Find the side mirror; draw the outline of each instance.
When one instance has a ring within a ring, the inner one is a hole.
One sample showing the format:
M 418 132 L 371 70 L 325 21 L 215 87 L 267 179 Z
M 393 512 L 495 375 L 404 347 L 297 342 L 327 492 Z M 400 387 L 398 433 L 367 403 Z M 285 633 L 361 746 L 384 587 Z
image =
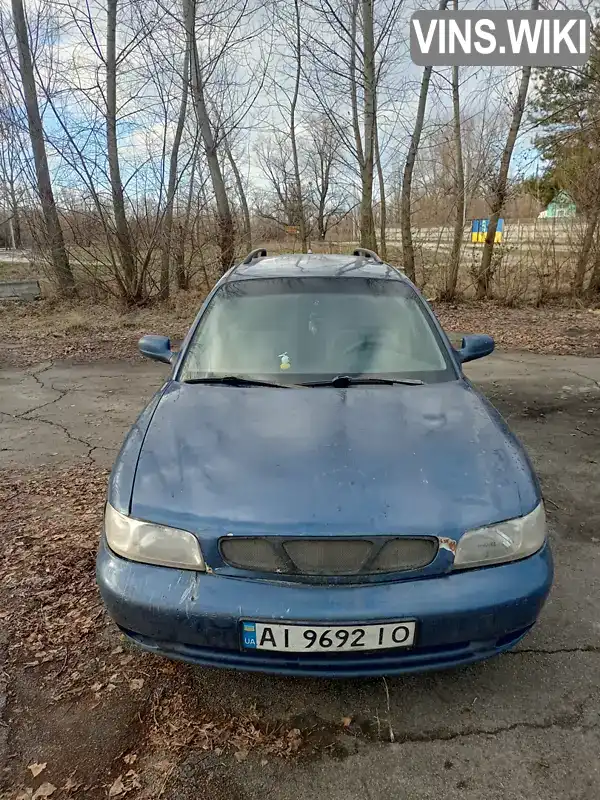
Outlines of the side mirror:
M 138 347 L 141 354 L 150 359 L 169 364 L 171 364 L 174 353 L 172 351 L 169 337 L 158 335 L 145 335 L 139 340 Z
M 484 334 L 476 334 L 463 337 L 461 348 L 456 351 L 461 362 L 463 363 L 484 357 L 492 353 L 495 345 L 492 337 Z

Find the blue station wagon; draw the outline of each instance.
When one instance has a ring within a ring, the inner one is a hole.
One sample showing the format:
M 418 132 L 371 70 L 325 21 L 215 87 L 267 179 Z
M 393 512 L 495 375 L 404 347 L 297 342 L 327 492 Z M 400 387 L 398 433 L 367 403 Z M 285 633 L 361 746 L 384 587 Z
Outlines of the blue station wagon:
M 143 355 L 172 365 L 171 374 L 130 430 L 111 473 L 96 576 L 107 610 L 128 639 L 146 650 L 198 664 L 275 673 L 335 677 L 376 676 L 469 664 L 512 648 L 535 623 L 550 589 L 553 569 L 540 486 L 525 452 L 497 412 L 463 374 L 462 363 L 492 353 L 494 340 L 484 335 L 464 336 L 461 349 L 454 349 L 425 300 L 403 274 L 363 248 L 351 255 L 278 255 L 256 250 L 222 277 L 205 302 L 177 354 L 166 336 L 144 336 L 139 344 Z

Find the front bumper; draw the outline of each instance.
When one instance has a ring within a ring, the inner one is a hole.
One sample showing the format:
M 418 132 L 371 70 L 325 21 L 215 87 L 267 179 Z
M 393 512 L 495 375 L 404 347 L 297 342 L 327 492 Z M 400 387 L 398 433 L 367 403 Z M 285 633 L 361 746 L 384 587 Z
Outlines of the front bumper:
M 274 673 L 337 677 L 377 676 L 455 666 L 485 659 L 512 647 L 535 622 L 549 592 L 553 574 L 552 556 L 547 545 L 538 553 L 519 562 L 483 569 L 470 570 L 428 579 L 349 586 L 323 586 L 242 579 L 146 565 L 122 559 L 111 552 L 103 539 L 98 553 L 97 580 L 106 607 L 121 630 L 141 647 L 170 657 L 204 665 Z M 361 653 L 288 654 L 241 649 L 241 620 L 357 625 L 403 619 L 417 619 L 417 635 L 415 648 Z

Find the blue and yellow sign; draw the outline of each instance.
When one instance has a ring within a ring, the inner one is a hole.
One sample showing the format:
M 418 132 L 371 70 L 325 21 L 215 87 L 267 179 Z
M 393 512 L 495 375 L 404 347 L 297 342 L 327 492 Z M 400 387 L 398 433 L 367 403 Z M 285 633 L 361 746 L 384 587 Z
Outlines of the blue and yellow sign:
M 489 219 L 476 219 L 472 221 L 471 230 L 471 243 L 483 243 L 485 242 L 488 230 Z M 503 235 L 503 220 L 501 217 L 498 221 L 495 237 L 495 242 L 498 243 L 502 241 Z

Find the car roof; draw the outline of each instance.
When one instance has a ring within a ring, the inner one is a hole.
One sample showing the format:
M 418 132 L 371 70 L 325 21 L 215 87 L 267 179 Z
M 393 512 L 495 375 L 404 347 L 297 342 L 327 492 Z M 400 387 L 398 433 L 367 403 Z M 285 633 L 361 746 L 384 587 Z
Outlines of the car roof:
M 373 278 L 405 281 L 406 277 L 393 266 L 365 256 L 324 254 L 284 254 L 255 258 L 249 263 L 242 263 L 233 268 L 226 277 L 227 281 L 281 277 L 286 278 L 318 277 Z

